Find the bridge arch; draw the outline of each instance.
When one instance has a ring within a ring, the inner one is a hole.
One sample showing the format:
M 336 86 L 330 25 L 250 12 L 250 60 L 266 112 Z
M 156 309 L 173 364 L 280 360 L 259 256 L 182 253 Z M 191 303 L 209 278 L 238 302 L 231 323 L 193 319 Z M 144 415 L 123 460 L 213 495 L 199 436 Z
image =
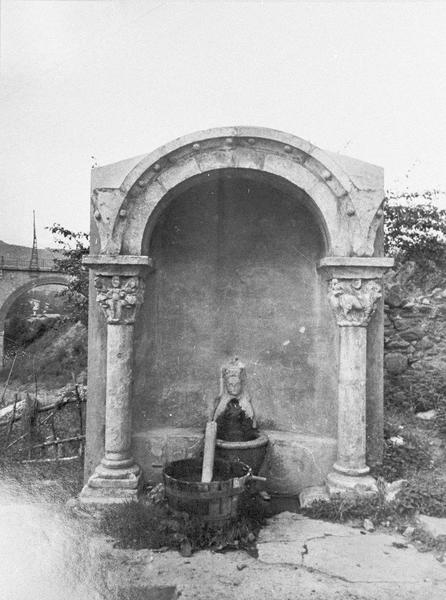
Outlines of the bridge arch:
M 11 278 L 8 285 L 3 285 L 0 281 L 0 366 L 3 362 L 4 348 L 4 326 L 7 315 L 14 302 L 24 294 L 34 288 L 49 285 L 62 285 L 67 286 L 69 281 L 69 276 L 62 273 L 57 273 L 38 275 L 34 272 L 32 274 L 26 273 L 29 278 L 25 283 L 21 278 L 16 285 L 11 285 Z

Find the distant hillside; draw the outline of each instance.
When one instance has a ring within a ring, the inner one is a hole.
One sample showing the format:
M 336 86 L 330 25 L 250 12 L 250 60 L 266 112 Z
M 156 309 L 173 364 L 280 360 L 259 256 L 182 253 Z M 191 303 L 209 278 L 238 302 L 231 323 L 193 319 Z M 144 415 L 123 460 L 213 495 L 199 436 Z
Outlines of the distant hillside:
M 0 240 L 0 257 L 4 257 L 5 263 L 12 262 L 17 262 L 23 263 L 30 260 L 31 256 L 31 247 L 9 244 Z M 47 262 L 51 261 L 55 258 L 55 253 L 49 249 L 38 249 L 39 260 Z
M 42 326 L 38 335 L 33 342 L 17 354 L 10 380 L 20 385 L 33 382 L 37 374 L 40 386 L 44 385 L 48 389 L 55 388 L 65 385 L 73 380 L 73 375 L 77 376 L 86 370 L 87 360 L 87 328 L 79 322 L 75 324 L 59 322 L 54 325 L 47 318 L 46 326 Z M 6 367 L 0 370 L 0 392 L 9 374 L 12 364 L 10 360 Z

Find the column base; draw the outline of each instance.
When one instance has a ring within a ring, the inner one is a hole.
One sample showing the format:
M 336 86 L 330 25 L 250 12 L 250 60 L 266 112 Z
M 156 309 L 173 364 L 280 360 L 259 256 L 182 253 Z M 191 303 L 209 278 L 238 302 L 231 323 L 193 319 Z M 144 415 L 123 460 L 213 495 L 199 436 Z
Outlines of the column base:
M 142 480 L 140 467 L 134 463 L 130 468 L 120 469 L 109 469 L 101 463 L 83 488 L 79 496 L 79 502 L 86 504 L 116 504 L 138 500 Z
M 378 492 L 376 481 L 374 478 L 368 475 L 348 475 L 334 471 L 333 471 L 327 475 L 326 486 L 330 496 L 338 494 L 357 494 L 366 496 L 368 495 L 372 495 Z
M 336 461 L 333 466 L 333 471 L 342 474 L 349 476 L 358 477 L 362 477 L 366 475 L 370 472 L 370 467 L 366 465 L 361 468 L 356 468 L 358 467 L 352 468 L 346 467 Z

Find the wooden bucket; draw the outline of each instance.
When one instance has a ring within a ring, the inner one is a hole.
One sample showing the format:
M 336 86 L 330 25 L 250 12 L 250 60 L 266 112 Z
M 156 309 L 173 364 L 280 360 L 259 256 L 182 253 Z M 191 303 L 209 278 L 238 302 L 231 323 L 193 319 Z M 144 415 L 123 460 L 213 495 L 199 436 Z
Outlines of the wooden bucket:
M 166 497 L 170 508 L 177 512 L 186 512 L 193 516 L 197 516 L 204 521 L 216 525 L 222 525 L 238 515 L 240 499 L 246 488 L 246 483 L 251 479 L 252 473 L 249 466 L 240 462 L 232 462 L 216 459 L 214 463 L 214 480 L 209 483 L 201 483 L 201 477 L 202 463 L 200 459 L 186 459 L 173 462 L 166 466 L 163 471 L 163 477 Z

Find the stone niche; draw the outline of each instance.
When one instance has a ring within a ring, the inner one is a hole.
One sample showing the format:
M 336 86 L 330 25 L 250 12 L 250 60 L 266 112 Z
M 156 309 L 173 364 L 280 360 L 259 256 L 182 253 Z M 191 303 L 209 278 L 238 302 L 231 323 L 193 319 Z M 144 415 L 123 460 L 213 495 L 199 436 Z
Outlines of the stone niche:
M 136 496 L 142 481 L 160 481 L 162 464 L 199 453 L 205 424 L 213 413 L 221 366 L 236 354 L 244 361 L 259 428 L 267 433 L 271 442 L 263 469 L 271 493 L 294 494 L 327 481 L 330 491 L 374 488 L 368 465 L 379 461 L 382 435 L 382 326 L 381 277 L 391 261 L 382 257 L 383 174 L 380 168 L 321 150 L 299 138 L 273 130 L 234 127 L 201 132 L 174 141 L 153 153 L 92 170 L 91 254 L 85 261 L 91 272 L 86 467 L 86 483 L 80 498 L 86 502 L 114 502 Z

